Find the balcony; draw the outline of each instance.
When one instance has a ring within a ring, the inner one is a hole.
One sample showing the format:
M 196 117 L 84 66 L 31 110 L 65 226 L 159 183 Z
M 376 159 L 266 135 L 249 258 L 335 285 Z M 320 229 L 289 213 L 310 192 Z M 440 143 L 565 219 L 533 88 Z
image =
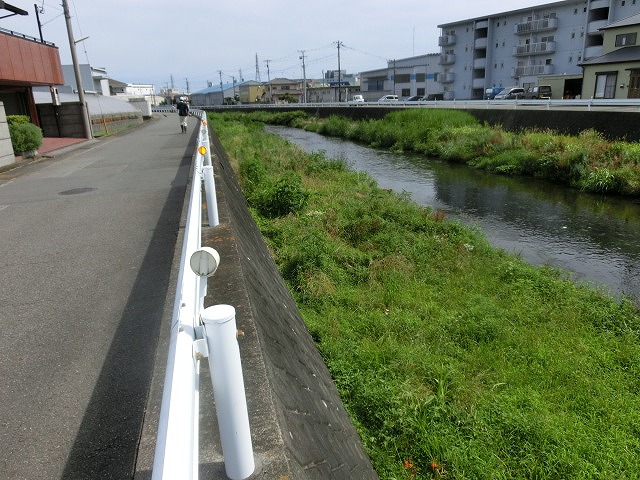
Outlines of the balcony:
M 456 58 L 455 54 L 443 54 L 440 56 L 439 63 L 441 65 L 450 65 L 456 62 Z
M 477 29 L 488 28 L 489 24 L 488 20 L 480 20 L 475 23 L 475 29 Z
M 485 78 L 474 78 L 472 82 L 472 88 L 475 89 L 484 89 L 486 80 Z
M 513 56 L 524 56 L 545 54 L 554 53 L 556 50 L 556 42 L 541 42 L 539 43 L 527 44 L 515 46 L 513 49 Z
M 480 37 L 482 38 L 477 38 L 474 43 L 474 48 L 479 49 L 486 49 L 488 45 L 488 41 L 487 37 Z
M 473 68 L 476 69 L 485 69 L 487 64 L 487 60 L 485 56 L 480 58 L 475 58 L 473 61 Z
M 603 46 L 601 45 L 597 45 L 593 46 L 590 46 L 585 48 L 584 54 L 584 58 L 585 60 L 597 57 L 603 55 Z
M 598 20 L 592 21 L 587 24 L 587 34 L 600 34 L 599 29 L 603 28 L 603 27 L 607 26 L 608 22 L 609 21 L 605 19 L 603 20 Z
M 455 80 L 455 73 L 453 72 L 448 72 L 450 73 L 445 73 L 439 76 L 439 81 L 444 84 L 453 83 Z
M 456 39 L 457 41 L 456 35 L 447 35 L 443 36 L 440 36 L 438 40 L 438 45 L 442 47 L 452 46 L 456 44 Z
M 548 75 L 553 74 L 555 69 L 553 64 L 545 64 L 543 65 L 531 65 L 515 67 L 512 71 L 512 77 L 533 76 L 544 75 Z
M 592 0 L 590 3 L 589 8 L 590 10 L 594 10 L 604 8 L 609 8 L 610 4 L 610 0 Z
M 514 33 L 517 35 L 525 35 L 533 33 L 555 30 L 558 28 L 558 18 L 545 18 L 517 24 Z

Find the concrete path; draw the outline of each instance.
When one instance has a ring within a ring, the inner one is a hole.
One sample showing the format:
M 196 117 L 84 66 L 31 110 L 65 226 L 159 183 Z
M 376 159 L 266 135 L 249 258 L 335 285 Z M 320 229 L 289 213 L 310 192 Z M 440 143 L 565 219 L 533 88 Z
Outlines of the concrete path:
M 170 271 L 193 148 L 195 119 L 191 119 L 188 134 L 182 135 L 175 116 L 159 116 L 141 127 L 116 137 L 79 144 L 75 151 L 0 174 L 0 329 L 0 479 L 121 479 L 132 478 L 163 311 L 168 293 Z

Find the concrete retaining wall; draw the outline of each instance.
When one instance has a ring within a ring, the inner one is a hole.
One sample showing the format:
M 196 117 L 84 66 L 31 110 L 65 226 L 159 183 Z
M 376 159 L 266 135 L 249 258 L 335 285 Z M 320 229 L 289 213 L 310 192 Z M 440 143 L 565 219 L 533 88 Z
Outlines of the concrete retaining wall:
M 640 131 L 638 124 L 640 113 L 627 111 L 587 111 L 586 108 L 577 110 L 542 110 L 521 108 L 489 109 L 480 108 L 476 109 L 456 109 L 465 111 L 481 121 L 494 125 L 501 125 L 507 130 L 516 131 L 525 128 L 549 129 L 568 134 L 576 135 L 587 129 L 594 129 L 602 133 L 604 137 L 612 140 L 623 139 L 630 141 L 640 141 Z M 402 108 L 386 107 L 305 107 L 300 105 L 298 109 L 323 118 L 333 115 L 338 115 L 356 119 L 381 118 L 390 112 Z M 291 107 L 284 108 L 270 107 L 268 111 L 292 111 Z M 259 108 L 243 108 L 241 109 L 229 109 L 244 112 L 259 110 Z
M 203 245 L 212 246 L 220 252 L 222 261 L 217 273 L 208 282 L 210 304 L 228 303 L 236 307 L 238 329 L 243 332 L 240 343 L 250 419 L 255 453 L 261 465 L 259 474 L 252 478 L 269 479 L 283 478 L 296 479 L 374 479 L 378 478 L 347 415 L 329 373 L 263 240 L 260 232 L 252 218 L 227 157 L 218 139 L 212 134 L 212 147 L 221 226 L 203 230 Z M 212 470 L 215 475 L 217 458 L 211 458 Z

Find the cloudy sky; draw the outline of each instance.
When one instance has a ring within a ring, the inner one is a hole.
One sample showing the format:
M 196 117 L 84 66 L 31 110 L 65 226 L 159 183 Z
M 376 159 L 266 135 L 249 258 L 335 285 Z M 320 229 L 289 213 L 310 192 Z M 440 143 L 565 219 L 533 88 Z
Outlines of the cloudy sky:
M 387 59 L 402 58 L 439 51 L 437 43 L 440 32 L 436 25 L 547 3 L 533 0 L 483 0 L 349 0 L 345 2 L 313 2 L 302 0 L 181 0 L 68 0 L 74 39 L 89 38 L 77 44 L 78 61 L 107 69 L 110 78 L 129 83 L 154 83 L 158 90 L 172 84 L 177 88 L 193 92 L 206 88 L 209 81 L 215 84 L 230 83 L 233 79 L 256 80 L 256 54 L 261 81 L 278 77 L 302 78 L 301 51 L 304 51 L 307 78 L 320 78 L 326 70 L 338 69 L 338 42 L 340 42 L 340 67 L 349 73 L 384 68 Z M 10 4 L 26 10 L 30 15 L 0 19 L 0 28 L 39 37 L 34 3 L 39 6 L 44 39 L 59 46 L 62 64 L 71 64 L 69 43 L 61 0 L 6 0 Z M 0 9 L 0 16 L 10 13 Z

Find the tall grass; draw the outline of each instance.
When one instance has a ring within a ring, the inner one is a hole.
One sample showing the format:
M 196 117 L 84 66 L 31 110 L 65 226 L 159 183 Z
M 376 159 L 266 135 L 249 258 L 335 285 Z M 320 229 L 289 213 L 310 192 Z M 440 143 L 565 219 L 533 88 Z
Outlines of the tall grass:
M 575 136 L 564 135 L 551 131 L 537 131 L 507 132 L 499 126 L 482 125 L 473 117 L 465 112 L 454 110 L 408 109 L 390 113 L 380 120 L 356 120 L 335 116 L 324 119 L 312 118 L 302 112 L 278 114 L 271 121 L 269 112 L 258 112 L 249 117 L 262 122 L 285 124 L 308 129 L 326 135 L 343 137 L 375 147 L 400 151 L 412 151 L 454 162 L 458 162 L 499 174 L 532 176 L 544 178 L 589 192 L 618 194 L 632 196 L 640 196 L 640 144 L 636 142 L 608 142 L 592 129 Z
M 616 301 L 590 288 L 573 284 L 561 271 L 534 267 L 509 254 L 491 248 L 480 232 L 442 218 L 442 214 L 415 205 L 407 197 L 379 189 L 368 175 L 348 171 L 342 162 L 335 163 L 318 154 L 310 155 L 276 137 L 268 135 L 251 125 L 234 122 L 215 114 L 210 122 L 242 172 L 262 172 L 241 180 L 255 191 L 269 190 L 272 178 L 283 178 L 295 171 L 308 201 L 299 210 L 279 216 L 263 216 L 250 200 L 251 208 L 276 261 L 331 372 L 346 407 L 381 478 L 514 479 L 638 479 L 640 459 L 640 312 L 630 301 Z M 243 168 L 245 162 L 260 162 L 261 167 Z

